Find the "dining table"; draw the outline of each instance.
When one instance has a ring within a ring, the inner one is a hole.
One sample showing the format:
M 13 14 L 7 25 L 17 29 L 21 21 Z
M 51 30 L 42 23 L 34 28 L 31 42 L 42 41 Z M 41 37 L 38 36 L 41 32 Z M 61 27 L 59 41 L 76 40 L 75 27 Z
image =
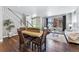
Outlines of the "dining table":
M 32 37 L 41 37 L 43 35 L 43 31 L 35 32 L 33 31 L 23 30 L 22 33 L 28 35 Z
M 32 41 L 31 42 L 32 42 L 32 51 L 33 51 L 33 48 L 34 47 L 33 44 L 36 42 L 37 43 L 38 41 L 40 41 L 39 39 L 43 39 L 44 30 L 36 31 L 35 30 L 32 30 L 31 31 L 26 29 L 25 30 L 22 30 L 22 33 L 25 34 L 28 37 L 29 36 L 30 38 L 32 38 Z M 46 50 L 46 38 L 45 38 L 45 50 Z M 41 43 L 42 41 L 40 43 Z M 46 31 L 45 32 L 46 32 Z M 46 34 L 45 34 L 46 35 Z M 40 45 L 41 46 L 41 45 Z M 40 48 L 41 49 L 41 48 Z M 41 51 L 41 50 L 40 50 Z

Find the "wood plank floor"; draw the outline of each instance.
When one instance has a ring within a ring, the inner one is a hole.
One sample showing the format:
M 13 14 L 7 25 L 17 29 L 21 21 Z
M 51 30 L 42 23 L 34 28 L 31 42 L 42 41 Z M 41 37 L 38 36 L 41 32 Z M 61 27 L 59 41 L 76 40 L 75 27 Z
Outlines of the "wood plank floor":
M 19 42 L 18 38 L 19 40 L 18 36 L 14 36 L 9 39 L 7 38 L 4 38 L 4 40 L 1 44 L 0 42 L 0 51 L 3 52 L 18 52 L 19 51 L 18 47 L 19 49 Z
M 79 45 L 72 44 L 68 43 L 61 42 L 54 40 L 51 42 L 53 44 L 47 44 L 47 52 L 79 52 Z
M 47 47 L 46 50 L 47 52 L 79 52 L 79 45 L 75 45 L 75 44 L 68 44 L 68 43 L 64 43 L 64 42 L 56 41 L 56 40 L 49 40 L 49 39 L 47 39 Z M 19 50 L 18 48 L 19 48 L 19 39 L 18 36 L 15 36 L 9 39 L 5 38 L 4 41 L 2 43 L 0 43 L 0 52 L 18 52 Z M 50 42 L 50 43 L 49 42 Z M 49 44 L 48 44 L 49 43 Z

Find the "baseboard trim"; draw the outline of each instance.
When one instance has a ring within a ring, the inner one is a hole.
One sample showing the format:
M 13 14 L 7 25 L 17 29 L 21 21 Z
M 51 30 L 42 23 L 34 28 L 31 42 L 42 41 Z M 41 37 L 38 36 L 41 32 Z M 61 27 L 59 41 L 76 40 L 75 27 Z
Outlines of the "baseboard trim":
M 3 42 L 3 39 L 0 39 L 0 42 Z
M 19 34 L 14 34 L 10 36 L 10 37 L 18 35 Z M 7 36 L 3 36 L 3 38 L 9 37 Z

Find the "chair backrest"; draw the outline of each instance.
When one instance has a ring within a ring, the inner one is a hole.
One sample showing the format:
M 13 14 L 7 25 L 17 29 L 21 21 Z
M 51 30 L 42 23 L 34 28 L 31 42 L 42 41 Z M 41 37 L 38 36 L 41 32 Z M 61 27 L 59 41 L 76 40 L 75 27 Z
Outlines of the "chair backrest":
M 17 30 L 19 38 L 19 43 L 22 44 L 24 43 L 24 37 L 22 33 L 22 30 L 18 29 Z
M 47 30 L 43 30 L 42 41 L 45 41 L 46 39 L 46 35 L 47 37 L 48 31 Z

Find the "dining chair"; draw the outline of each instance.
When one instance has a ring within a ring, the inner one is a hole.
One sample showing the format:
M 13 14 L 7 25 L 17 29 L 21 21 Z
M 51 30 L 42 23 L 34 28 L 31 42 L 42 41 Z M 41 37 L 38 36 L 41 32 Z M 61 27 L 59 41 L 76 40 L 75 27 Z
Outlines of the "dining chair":
M 19 29 L 17 29 L 18 34 L 19 38 L 19 50 L 22 51 L 28 50 L 30 41 L 28 38 L 25 38 L 21 30 Z M 30 48 L 29 50 L 31 51 Z
M 48 32 L 49 31 L 44 30 L 43 33 L 43 35 L 41 37 L 37 38 L 32 41 L 32 50 L 34 50 L 34 49 L 39 51 L 37 52 L 41 52 L 43 50 L 42 47 L 43 47 L 45 51 L 46 49 L 46 36 Z M 44 48 L 43 46 L 44 44 Z

